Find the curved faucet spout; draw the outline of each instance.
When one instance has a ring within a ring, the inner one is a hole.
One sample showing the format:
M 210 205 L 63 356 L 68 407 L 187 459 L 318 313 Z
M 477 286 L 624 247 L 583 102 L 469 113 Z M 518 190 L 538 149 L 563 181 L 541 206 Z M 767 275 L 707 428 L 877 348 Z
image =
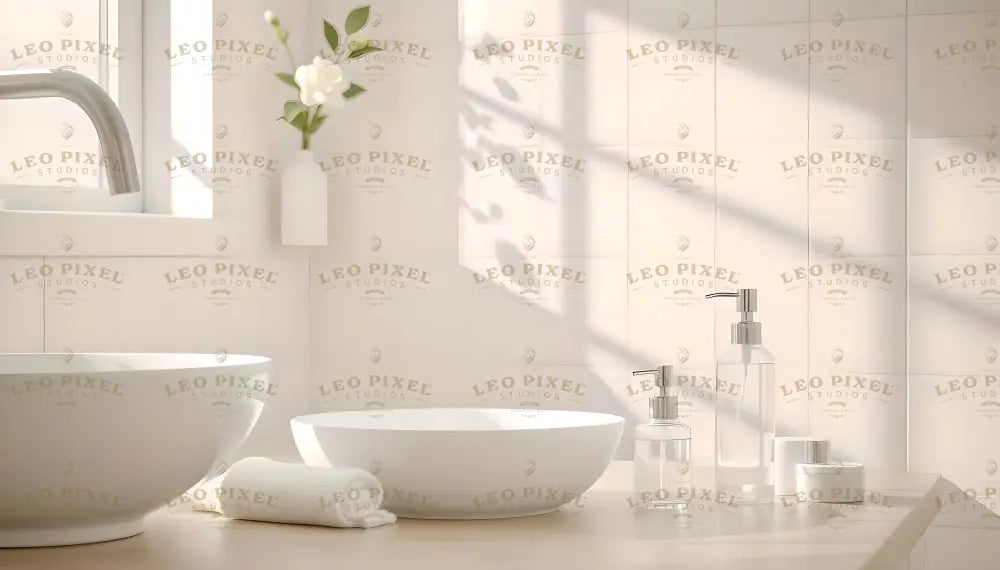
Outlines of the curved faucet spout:
M 61 70 L 25 70 L 21 71 L 0 72 L 0 99 L 18 99 L 52 97 L 61 97 L 72 101 L 84 110 L 92 122 L 97 132 L 108 177 L 110 193 L 115 194 L 137 192 L 140 188 L 132 146 L 125 122 L 119 109 L 103 89 L 85 76 L 78 73 Z

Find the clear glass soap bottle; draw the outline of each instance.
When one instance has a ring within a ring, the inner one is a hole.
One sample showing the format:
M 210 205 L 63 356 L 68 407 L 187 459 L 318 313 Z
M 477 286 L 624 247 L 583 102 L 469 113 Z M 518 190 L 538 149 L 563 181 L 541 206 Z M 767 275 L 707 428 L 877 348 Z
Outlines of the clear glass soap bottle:
M 740 289 L 736 292 L 710 294 L 706 297 L 735 297 L 741 320 L 731 325 L 731 345 L 718 356 L 716 367 L 716 491 L 727 495 L 729 500 L 739 504 L 753 504 L 770 503 L 774 498 L 773 469 L 773 451 L 775 428 L 774 397 L 774 358 L 761 342 L 761 323 L 755 322 L 753 313 L 757 311 L 757 291 L 753 289 Z
M 634 487 L 638 504 L 649 509 L 668 509 L 674 511 L 686 511 L 691 484 L 691 428 L 678 420 L 678 397 L 669 393 L 673 390 L 673 366 L 660 366 L 655 369 L 635 371 L 633 375 L 654 374 L 658 395 L 649 399 L 649 422 L 637 425 L 635 434 Z

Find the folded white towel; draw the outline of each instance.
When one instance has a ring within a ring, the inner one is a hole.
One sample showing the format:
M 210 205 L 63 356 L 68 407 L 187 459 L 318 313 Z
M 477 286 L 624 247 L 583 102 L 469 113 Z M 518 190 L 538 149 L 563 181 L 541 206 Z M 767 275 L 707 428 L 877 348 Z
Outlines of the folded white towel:
M 369 528 L 395 522 L 397 516 L 380 508 L 383 497 L 382 484 L 370 473 L 362 469 L 337 467 L 319 467 L 280 462 L 260 457 L 249 457 L 236 462 L 224 476 L 218 490 L 219 507 L 222 514 L 230 518 L 275 522 L 319 525 L 346 528 L 350 527 Z

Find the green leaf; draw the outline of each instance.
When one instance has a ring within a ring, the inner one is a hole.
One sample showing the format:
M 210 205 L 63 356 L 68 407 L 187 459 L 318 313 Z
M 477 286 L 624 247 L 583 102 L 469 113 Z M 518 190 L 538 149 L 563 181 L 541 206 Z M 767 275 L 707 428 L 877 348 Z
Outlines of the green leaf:
M 351 83 L 347 90 L 343 92 L 344 99 L 349 100 L 354 98 L 358 96 L 367 90 L 362 87 L 354 83 Z
M 277 78 L 288 85 L 296 89 L 299 89 L 299 87 L 295 81 L 293 74 L 289 73 L 276 73 Z
M 290 123 L 301 113 L 308 112 L 309 108 L 297 100 L 290 100 L 285 102 L 284 107 L 284 113 L 283 118 Z
M 288 122 L 296 128 L 301 131 L 305 130 L 306 127 L 307 115 L 303 113 L 298 115 L 291 121 Z
M 338 31 L 334 26 L 324 19 L 323 21 L 324 27 L 324 34 L 328 44 L 335 54 L 340 44 L 340 40 Z
M 370 14 L 370 6 L 366 5 L 358 8 L 349 13 L 345 23 L 345 29 L 348 35 L 351 35 L 363 29 L 368 23 Z
M 356 59 L 362 57 L 367 54 L 376 52 L 383 51 L 383 48 L 368 44 L 351 52 L 348 57 L 350 59 Z
M 312 122 L 308 127 L 306 131 L 308 134 L 312 134 L 316 132 L 320 128 L 327 118 L 327 115 L 320 115 L 315 117 Z

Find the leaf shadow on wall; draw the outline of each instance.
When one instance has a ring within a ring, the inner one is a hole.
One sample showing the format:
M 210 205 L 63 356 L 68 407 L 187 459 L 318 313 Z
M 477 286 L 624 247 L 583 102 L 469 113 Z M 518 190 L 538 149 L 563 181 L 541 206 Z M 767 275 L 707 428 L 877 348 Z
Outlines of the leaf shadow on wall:
M 508 80 L 498 76 L 491 83 L 496 93 L 477 92 L 464 85 L 460 87 L 460 116 L 473 135 L 470 142 L 463 141 L 462 152 L 467 162 L 481 160 L 484 154 L 516 151 L 516 147 L 505 142 L 494 126 L 498 117 L 513 123 L 528 124 L 561 145 L 590 145 L 589 141 L 576 140 L 550 120 L 521 111 L 514 104 L 522 100 Z M 815 231 L 811 233 L 781 219 L 721 198 L 711 186 L 705 193 L 691 192 L 683 194 L 690 203 L 704 210 L 707 217 L 728 216 L 746 222 L 772 238 L 807 249 L 809 258 L 830 256 L 829 247 L 822 247 Z M 926 280 L 909 279 L 902 292 L 943 306 L 967 319 L 993 326 L 1000 324 L 1000 316 L 955 298 L 943 295 Z M 587 349 L 596 348 L 638 366 L 658 365 L 661 357 L 639 353 L 580 319 L 575 322 L 587 339 Z M 565 92 L 574 94 L 563 103 L 563 124 L 579 125 L 586 120 L 586 84 L 577 76 L 573 84 L 565 85 Z M 498 239 L 495 245 L 496 255 L 501 264 L 522 263 L 528 258 L 513 241 Z M 462 199 L 462 206 L 469 209 L 478 224 L 490 224 L 504 217 L 504 208 L 492 203 L 486 210 L 478 210 Z M 586 233 L 586 210 L 563 210 L 561 222 L 568 231 Z M 624 169 L 629 158 L 606 147 L 594 146 L 591 150 L 593 158 Z M 819 97 L 836 97 L 836 90 L 814 84 L 812 67 L 806 65 L 806 86 L 789 85 L 789 89 L 808 89 Z M 842 246 L 836 252 L 836 257 L 845 261 L 879 256 Z M 584 311 L 572 311 L 565 307 L 561 314 L 551 311 L 546 315 L 554 321 L 563 320 L 585 312 L 589 299 L 584 299 L 575 307 Z M 667 25 L 661 26 L 642 21 L 643 29 L 674 35 L 680 31 Z M 601 11 L 606 8 L 599 2 L 588 0 L 572 10 L 580 14 L 588 10 Z M 614 402 L 618 409 L 614 412 L 629 415 L 617 395 L 609 392 L 602 402 Z M 781 81 L 762 68 L 759 72 L 762 81 Z M 487 34 L 475 46 L 498 42 Z M 881 110 L 873 108 L 867 110 L 873 117 L 880 118 Z M 862 105 L 864 100 L 855 99 L 843 104 Z M 911 189 L 904 183 L 899 191 L 905 195 Z M 668 192 L 681 189 L 666 185 L 661 191 Z M 803 191 L 812 192 L 808 177 Z M 502 291 L 516 301 L 516 294 Z M 807 151 L 814 142 L 805 140 Z M 902 122 L 913 121 L 913 117 L 904 117 Z M 906 133 L 904 124 L 895 126 Z M 620 451 L 629 447 L 624 440 Z M 956 153 L 962 149 L 962 145 L 956 145 Z M 903 224 L 901 232 L 909 231 Z M 907 257 L 900 253 L 894 257 Z M 536 306 L 537 311 L 547 310 Z
M 549 137 L 557 144 L 569 146 L 581 142 L 568 140 L 565 135 L 536 117 L 532 117 L 512 107 L 523 99 L 507 78 L 494 74 L 486 84 L 495 90 L 495 99 L 476 93 L 465 87 L 460 88 L 459 118 L 471 135 L 464 137 L 461 150 L 467 164 L 473 164 L 477 171 L 489 157 L 500 160 L 499 168 L 514 179 L 510 186 L 530 197 L 554 205 L 560 188 L 549 187 L 532 163 L 516 158 L 505 163 L 503 156 L 521 157 L 524 150 L 540 143 L 535 134 Z M 622 362 L 637 362 L 643 359 L 620 342 L 587 323 L 591 300 L 583 290 L 578 294 L 563 294 L 560 299 L 562 309 L 558 312 L 532 304 L 532 310 L 543 318 L 531 320 L 531 326 L 553 335 L 571 334 L 578 339 L 582 333 L 587 340 L 571 350 L 576 356 L 562 355 L 576 366 L 586 359 L 585 353 L 591 350 L 603 351 Z M 561 229 L 563 242 L 580 244 L 588 229 L 577 221 L 586 218 L 587 203 L 569 204 L 564 202 L 559 209 L 560 219 L 552 220 L 553 225 Z M 595 382 L 588 389 L 588 401 L 601 403 L 601 411 L 617 414 L 630 419 L 629 424 L 637 418 L 628 410 L 628 401 L 616 393 L 617 383 Z M 493 245 L 495 259 L 501 266 L 522 267 L 540 259 L 528 257 L 526 252 L 532 249 L 507 239 L 496 238 Z M 498 199 L 482 205 L 470 203 L 464 196 L 458 200 L 462 208 L 468 210 L 474 223 L 485 226 L 500 223 L 508 215 Z M 568 91 L 574 93 L 573 101 L 566 104 L 563 112 L 570 116 L 581 115 L 586 101 L 583 84 L 571 85 Z M 497 313 L 501 314 L 511 307 L 524 304 L 524 299 L 515 291 L 491 283 L 491 289 L 510 300 L 498 304 Z M 632 430 L 626 429 L 617 452 L 618 458 L 630 458 L 632 454 Z M 504 123 L 523 129 L 520 133 L 524 140 L 502 140 L 517 137 L 517 132 L 504 133 L 496 127 Z M 476 45 L 484 50 L 498 43 L 496 38 L 486 34 Z M 587 183 L 585 179 L 574 183 L 573 195 L 585 196 Z
M 501 135 L 496 132 L 494 127 L 496 123 L 488 114 L 476 110 L 467 96 L 460 99 L 459 114 L 469 131 L 477 133 L 477 137 L 474 143 L 461 149 L 468 163 L 481 165 L 483 169 L 489 169 L 487 162 L 491 157 L 520 156 L 517 147 L 507 142 L 500 142 Z M 510 165 L 508 176 L 516 181 L 516 186 L 524 193 L 547 201 L 551 200 L 547 193 L 547 188 L 539 176 L 534 175 L 535 168 L 527 163 L 521 164 L 515 162 Z M 519 93 L 507 79 L 495 74 L 490 80 L 500 98 L 514 105 L 521 101 Z M 486 50 L 489 45 L 494 45 L 499 41 L 488 33 L 472 48 Z M 530 139 L 535 129 L 530 122 L 525 124 L 525 136 Z M 528 173 L 514 176 L 515 169 Z M 507 165 L 502 163 L 498 167 L 508 171 Z M 524 115 L 514 113 L 517 118 L 524 119 Z
M 580 143 L 567 136 L 558 128 L 541 117 L 528 115 L 498 101 L 464 87 L 460 89 L 463 100 L 461 114 L 470 128 L 489 130 L 494 121 L 487 112 L 477 111 L 467 100 L 509 120 L 524 122 L 531 125 L 541 133 L 565 144 Z M 829 251 L 813 246 L 815 236 L 800 231 L 777 217 L 769 217 L 758 211 L 741 208 L 736 204 L 718 200 L 714 192 L 709 194 L 701 193 L 685 193 L 692 202 L 707 210 L 714 210 L 750 222 L 763 231 L 790 243 L 809 243 L 810 253 L 828 255 Z M 991 315 L 975 306 L 942 295 L 935 289 L 918 281 L 910 281 L 907 285 L 910 293 L 918 295 L 971 319 L 990 325 L 1000 324 L 1000 315 Z M 474 146 L 462 148 L 467 160 L 472 160 L 481 156 L 481 150 L 494 152 L 515 150 L 513 146 L 500 143 L 481 135 Z M 592 155 L 613 165 L 627 166 L 628 157 L 611 151 L 606 147 L 594 147 Z M 872 256 L 842 247 L 836 254 L 844 260 Z M 956 147 L 955 152 L 960 154 L 965 150 L 973 150 L 972 146 Z M 600 3 L 587 2 L 594 9 L 600 9 Z M 579 226 L 583 220 L 563 220 Z M 664 28 L 658 31 L 677 33 L 676 29 Z M 582 121 L 585 115 L 581 112 L 575 120 Z M 496 40 L 488 36 L 481 44 Z M 499 92 L 504 99 L 512 99 L 503 92 Z M 670 186 L 665 186 L 664 191 L 673 190 Z

